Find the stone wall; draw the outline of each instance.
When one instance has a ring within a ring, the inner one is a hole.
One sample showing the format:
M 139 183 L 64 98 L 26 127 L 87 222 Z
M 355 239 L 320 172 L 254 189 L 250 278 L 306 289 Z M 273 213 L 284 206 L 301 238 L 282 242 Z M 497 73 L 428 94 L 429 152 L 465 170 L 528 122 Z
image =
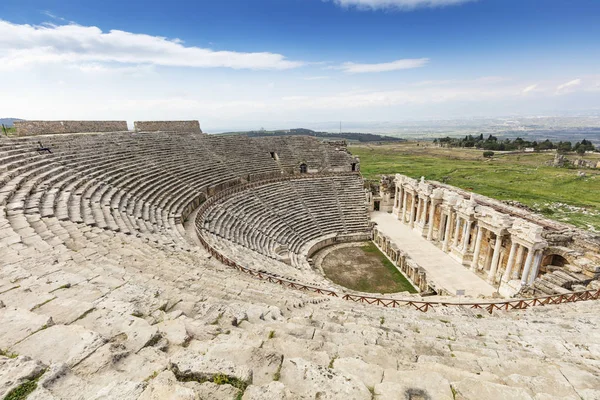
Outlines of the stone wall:
M 107 132 L 128 131 L 127 121 L 15 121 L 14 124 L 18 136 L 25 136 L 49 134 L 71 133 L 94 132 Z
M 373 241 L 395 266 L 410 282 L 414 288 L 419 290 L 420 294 L 433 291 L 440 295 L 448 294 L 441 288 L 437 288 L 434 282 L 428 281 L 426 271 L 422 268 L 404 251 L 398 248 L 392 239 L 382 233 L 375 227 L 373 230 Z
M 200 126 L 199 121 L 195 120 L 191 120 L 189 121 L 135 121 L 134 126 L 136 131 L 144 131 L 149 132 L 162 131 L 171 132 L 169 131 L 178 132 L 187 132 L 202 133 Z

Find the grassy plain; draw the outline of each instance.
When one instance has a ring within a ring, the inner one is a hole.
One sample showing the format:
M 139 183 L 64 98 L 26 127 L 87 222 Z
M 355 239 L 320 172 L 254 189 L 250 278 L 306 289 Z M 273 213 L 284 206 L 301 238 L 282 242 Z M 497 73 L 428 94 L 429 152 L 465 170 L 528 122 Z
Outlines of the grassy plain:
M 1 126 L 0 125 L 0 134 L 5 134 L 8 136 L 14 136 L 16 133 L 16 128 L 14 127 L 5 127 L 5 133 Z
M 353 290 L 370 293 L 394 293 L 406 291 L 416 294 L 416 291 L 404 276 L 372 242 L 366 242 L 362 246 L 341 248 L 331 252 L 323 259 L 322 266 L 326 276 L 335 283 Z
M 423 176 L 427 179 L 436 180 L 500 200 L 516 200 L 553 219 L 564 222 L 568 222 L 583 228 L 600 230 L 600 169 L 553 168 L 545 164 L 554 158 L 554 153 L 535 153 L 503 154 L 497 152 L 492 159 L 483 159 L 481 150 L 439 148 L 428 142 L 404 142 L 406 143 L 380 145 L 370 144 L 349 146 L 349 151 L 360 157 L 362 175 L 369 180 L 378 180 L 381 175 L 399 173 L 415 178 Z M 587 155 L 583 158 L 600 161 L 600 154 Z M 567 158 L 576 159 L 577 154 L 568 154 Z M 578 176 L 578 171 L 584 171 L 586 176 Z

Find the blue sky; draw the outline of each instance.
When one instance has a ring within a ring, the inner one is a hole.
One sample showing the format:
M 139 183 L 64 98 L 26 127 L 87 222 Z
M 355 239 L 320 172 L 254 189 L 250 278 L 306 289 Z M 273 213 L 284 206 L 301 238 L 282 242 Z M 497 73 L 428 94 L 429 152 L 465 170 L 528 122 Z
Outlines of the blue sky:
M 4 90 L 14 94 L 0 97 L 0 115 L 38 119 L 199 119 L 205 129 L 217 131 L 230 128 L 287 127 L 322 121 L 399 121 L 408 119 L 457 118 L 480 116 L 545 115 L 600 109 L 600 0 L 310 0 L 128 1 L 3 0 L 0 6 L 0 82 Z

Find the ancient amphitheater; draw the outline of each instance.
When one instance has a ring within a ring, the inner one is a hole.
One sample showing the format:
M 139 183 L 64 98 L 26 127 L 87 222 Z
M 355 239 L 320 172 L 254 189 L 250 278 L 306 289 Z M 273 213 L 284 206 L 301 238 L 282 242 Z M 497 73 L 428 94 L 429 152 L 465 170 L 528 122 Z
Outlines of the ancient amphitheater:
M 400 176 L 384 178 L 377 193 L 365 192 L 358 161 L 339 143 L 327 143 L 308 137 L 256 137 L 204 135 L 196 121 L 140 122 L 129 132 L 124 122 L 30 121 L 17 124 L 18 137 L 0 139 L 0 399 L 449 399 L 600 399 L 600 317 L 597 300 L 600 296 L 600 241 L 592 234 L 530 214 L 519 208 L 442 184 Z M 398 293 L 384 296 L 350 291 L 331 282 L 320 273 L 317 255 L 322 249 L 372 239 L 414 286 L 418 294 Z

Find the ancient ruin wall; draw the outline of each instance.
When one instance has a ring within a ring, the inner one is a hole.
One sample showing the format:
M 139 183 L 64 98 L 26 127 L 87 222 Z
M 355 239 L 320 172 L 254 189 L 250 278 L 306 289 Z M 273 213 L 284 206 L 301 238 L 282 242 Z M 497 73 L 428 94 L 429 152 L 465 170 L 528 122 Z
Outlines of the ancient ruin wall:
M 128 131 L 127 121 L 15 121 L 14 124 L 18 136 L 25 136 L 51 134 L 93 132 L 105 132 Z
M 156 131 L 179 132 L 187 132 L 202 133 L 200 126 L 199 121 L 195 120 L 188 121 L 135 121 L 134 126 L 136 131 L 156 132 Z

